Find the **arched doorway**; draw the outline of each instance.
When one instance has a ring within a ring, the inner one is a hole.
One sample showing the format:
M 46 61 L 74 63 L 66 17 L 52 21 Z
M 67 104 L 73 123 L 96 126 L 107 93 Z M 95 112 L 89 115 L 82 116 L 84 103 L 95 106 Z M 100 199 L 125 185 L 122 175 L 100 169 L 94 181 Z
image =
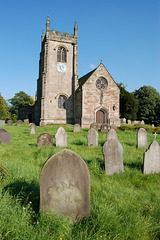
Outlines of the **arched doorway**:
M 96 123 L 102 124 L 105 123 L 105 114 L 103 110 L 98 110 L 96 113 Z

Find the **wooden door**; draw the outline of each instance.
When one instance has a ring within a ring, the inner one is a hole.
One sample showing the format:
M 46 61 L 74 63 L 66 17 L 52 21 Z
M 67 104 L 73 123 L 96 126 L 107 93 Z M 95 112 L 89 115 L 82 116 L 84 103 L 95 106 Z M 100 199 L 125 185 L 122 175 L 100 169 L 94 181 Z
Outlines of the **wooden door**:
M 101 110 L 100 110 L 96 112 L 96 122 L 101 124 L 105 123 L 105 115 L 103 111 Z

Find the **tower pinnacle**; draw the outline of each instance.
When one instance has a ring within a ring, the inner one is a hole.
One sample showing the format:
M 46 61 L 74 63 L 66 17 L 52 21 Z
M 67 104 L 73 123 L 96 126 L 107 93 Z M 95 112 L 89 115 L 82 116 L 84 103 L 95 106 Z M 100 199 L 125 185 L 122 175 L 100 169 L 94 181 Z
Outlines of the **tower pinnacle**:
M 78 29 L 77 22 L 75 22 L 74 30 L 74 34 L 77 38 L 78 33 Z
M 49 31 L 50 29 L 50 23 L 49 16 L 47 16 L 46 29 L 46 31 Z

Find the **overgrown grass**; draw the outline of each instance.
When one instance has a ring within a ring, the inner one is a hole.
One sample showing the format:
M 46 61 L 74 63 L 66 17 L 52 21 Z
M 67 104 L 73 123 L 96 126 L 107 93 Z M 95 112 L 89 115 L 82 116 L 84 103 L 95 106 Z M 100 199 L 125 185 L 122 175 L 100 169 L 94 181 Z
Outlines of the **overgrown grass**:
M 55 147 L 55 137 L 53 147 L 37 147 L 37 136 L 43 132 L 47 132 L 54 136 L 59 126 L 51 127 L 37 127 L 37 135 L 30 135 L 28 126 L 22 126 L 5 126 L 4 128 L 11 133 L 11 145 L 0 145 L 0 164 L 7 168 L 8 176 L 7 181 L 0 185 L 0 239 L 34 239 L 38 240 L 47 239 L 79 240 L 100 239 L 114 239 L 118 240 L 129 239 L 141 239 L 145 240 L 152 239 L 160 239 L 160 174 L 143 175 L 142 171 L 143 163 L 143 155 L 146 149 L 137 149 L 136 132 L 127 130 L 123 131 L 117 130 L 119 140 L 123 147 L 124 173 L 107 176 L 105 173 L 104 160 L 102 152 L 102 147 L 106 139 L 106 133 L 99 132 L 99 146 L 95 148 L 87 148 L 87 133 L 88 129 L 82 129 L 80 133 L 74 133 L 71 125 L 65 127 L 68 137 L 68 148 L 80 155 L 84 160 L 88 166 L 91 177 L 91 212 L 90 217 L 86 217 L 76 224 L 71 225 L 69 219 L 64 218 L 60 218 L 55 214 L 39 213 L 39 176 L 44 163 L 52 154 L 62 149 Z M 154 139 L 153 134 L 148 133 L 148 146 Z M 156 140 L 160 143 L 160 136 L 158 135 Z

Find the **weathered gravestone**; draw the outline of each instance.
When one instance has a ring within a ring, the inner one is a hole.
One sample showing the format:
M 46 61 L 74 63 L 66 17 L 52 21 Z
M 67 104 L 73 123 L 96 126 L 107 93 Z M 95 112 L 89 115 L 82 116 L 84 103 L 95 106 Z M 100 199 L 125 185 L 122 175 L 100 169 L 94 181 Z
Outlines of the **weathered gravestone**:
M 17 126 L 19 126 L 23 124 L 23 121 L 22 120 L 18 120 L 17 122 Z
M 91 122 L 90 129 L 92 128 L 96 130 L 97 132 L 99 128 L 99 127 L 98 123 L 94 123 L 96 122 L 92 123 Z
M 115 130 L 114 129 L 110 129 L 107 135 L 106 140 L 114 139 L 118 140 L 118 136 Z
M 88 132 L 87 135 L 88 143 L 88 147 L 94 147 L 98 146 L 98 133 L 95 129 L 91 128 Z
M 138 148 L 147 148 L 148 146 L 147 137 L 147 133 L 145 129 L 144 128 L 140 128 L 138 131 L 137 136 L 137 142 Z
M 0 127 L 3 126 L 5 126 L 5 120 L 0 120 Z
M 24 125 L 29 125 L 29 119 L 24 119 Z
M 119 173 L 124 171 L 123 160 L 123 150 L 122 146 L 119 142 L 119 141 L 115 139 L 111 139 L 107 141 L 106 141 L 104 145 L 103 146 L 103 152 L 105 163 L 105 171 L 107 175 L 111 175 L 115 173 Z
M 67 136 L 68 136 L 64 128 L 63 127 L 59 127 L 57 131 L 55 136 L 56 140 L 56 147 L 63 147 L 67 146 Z
M 6 132 L 8 131 L 2 128 L 0 128 L 0 133 L 5 132 Z
M 52 155 L 45 163 L 41 172 L 40 179 L 40 207 L 42 211 L 50 211 L 57 212 L 64 215 L 69 216 L 74 220 L 72 221 L 78 221 L 84 217 L 90 215 L 90 174 L 88 168 L 86 164 L 81 157 L 72 151 L 70 150 L 64 149 Z
M 10 132 L 0 131 L 0 143 L 3 144 L 10 144 L 11 142 L 11 133 Z
M 131 124 L 131 120 L 127 120 L 127 123 L 130 124 Z
M 155 173 L 159 173 L 160 171 L 160 147 L 157 141 L 155 139 L 150 145 L 148 150 L 144 153 L 143 172 L 145 174 Z
M 36 134 L 36 125 L 33 123 L 32 122 L 29 126 L 30 134 Z
M 145 124 L 144 119 L 143 121 L 142 119 L 141 124 Z
M 41 133 L 37 138 L 37 145 L 38 147 L 49 146 L 53 146 L 53 137 L 48 133 Z
M 8 126 L 12 126 L 13 125 L 13 121 L 12 120 L 8 120 L 7 123 Z
M 122 124 L 126 124 L 126 118 L 121 118 L 123 119 L 120 119 Z
M 108 128 L 108 124 L 106 123 L 105 123 L 101 125 L 101 132 L 107 132 Z
M 80 132 L 81 130 L 81 128 L 79 124 L 75 124 L 73 128 L 73 132 Z

